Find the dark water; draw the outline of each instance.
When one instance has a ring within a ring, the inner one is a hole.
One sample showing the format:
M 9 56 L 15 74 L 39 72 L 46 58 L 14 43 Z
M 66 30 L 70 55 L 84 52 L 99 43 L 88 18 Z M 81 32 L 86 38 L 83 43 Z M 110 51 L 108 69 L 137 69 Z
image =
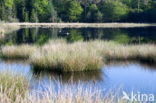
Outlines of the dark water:
M 40 85 L 38 84 L 45 84 L 46 86 L 51 85 L 51 84 L 56 85 L 56 89 L 58 88 L 57 86 L 61 81 L 61 86 L 68 85 L 75 83 L 76 84 L 77 83 L 84 86 L 94 87 L 102 91 L 105 91 L 105 93 L 110 90 L 117 90 L 118 88 L 130 93 L 133 91 L 135 92 L 146 93 L 151 93 L 156 95 L 156 81 L 155 83 L 156 77 L 156 66 L 154 65 L 150 65 L 142 64 L 134 62 L 111 63 L 103 67 L 103 69 L 98 71 L 86 72 L 65 73 L 44 72 L 34 71 L 32 67 L 27 63 L 20 61 L 13 62 L 5 61 L 1 61 L 0 64 L 0 70 L 6 69 L 6 68 L 23 74 L 25 76 L 31 81 L 30 85 L 30 89 L 33 90 L 40 89 L 38 88 L 43 89 L 43 87 L 39 87 Z
M 62 29 L 52 28 L 26 28 L 18 30 L 18 31 L 7 34 L 5 38 L 1 40 L 0 39 L 0 44 L 7 44 L 9 45 L 14 44 L 18 44 L 27 43 L 31 44 L 33 43 L 41 45 L 45 43 L 50 39 L 64 38 L 69 41 L 67 42 L 72 42 L 81 40 L 85 41 L 98 39 L 105 40 L 112 40 L 121 43 L 127 44 L 131 43 L 135 44 L 146 43 L 156 43 L 156 28 L 154 27 L 148 27 L 144 28 L 125 28 L 121 29 L 117 28 L 82 28 L 78 29 L 66 28 Z

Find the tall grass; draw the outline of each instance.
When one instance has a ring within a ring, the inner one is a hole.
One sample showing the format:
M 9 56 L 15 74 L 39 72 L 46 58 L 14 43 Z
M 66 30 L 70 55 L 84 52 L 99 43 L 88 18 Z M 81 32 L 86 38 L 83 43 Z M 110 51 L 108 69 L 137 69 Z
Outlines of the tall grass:
M 105 63 L 109 60 L 142 60 L 152 62 L 156 62 L 156 46 L 151 44 L 135 45 L 126 45 L 118 44 L 114 42 L 102 41 L 100 41 L 96 40 L 98 41 L 82 42 L 77 42 L 72 44 L 68 44 L 65 42 L 52 42 L 43 46 L 40 51 L 36 52 L 32 55 L 30 59 L 32 64 L 38 68 L 40 67 L 43 68 L 48 68 L 52 70 L 54 69 L 56 70 L 57 69 L 63 71 L 78 71 L 91 70 L 100 69 L 103 65 Z
M 103 56 L 110 60 L 114 59 L 119 60 L 137 60 L 141 61 L 139 60 L 143 61 L 141 60 L 152 62 L 156 62 L 156 46 L 152 44 L 145 44 L 141 45 L 120 45 L 115 47 L 111 49 L 106 50 L 108 51 L 103 51 Z
M 12 25 L 2 22 L 0 22 L 0 35 L 5 33 L 9 33 L 17 30 L 20 29 L 20 26 L 16 25 Z
M 55 85 L 54 87 L 52 84 L 49 86 L 45 86 L 44 84 L 40 84 L 45 88 L 45 91 L 35 90 L 30 90 L 29 92 L 29 82 L 25 77 L 21 75 L 16 73 L 9 70 L 2 70 L 4 71 L 0 71 L 0 103 L 101 103 L 105 102 L 114 103 L 116 99 L 111 94 L 109 97 L 105 97 L 100 90 L 99 92 L 98 89 L 90 87 L 89 88 L 85 88 L 85 86 L 78 84 L 77 85 L 73 84 L 69 86 L 70 85 L 66 85 L 62 87 L 61 81 L 58 81 L 57 83 L 58 90 L 55 89 Z
M 97 50 L 92 48 L 88 43 L 82 42 L 78 42 L 73 44 L 69 44 L 62 42 L 64 43 L 56 42 L 50 42 L 50 43 L 43 46 L 40 51 L 35 52 L 31 57 L 30 60 L 33 65 L 38 68 L 48 68 L 52 70 L 67 71 L 65 72 L 72 71 L 82 71 L 89 70 L 100 69 L 100 68 L 103 64 L 103 58 L 98 54 Z
M 19 29 L 20 29 L 20 26 L 16 25 L 12 26 L 14 25 L 10 25 L 0 21 L 0 40 L 2 40 L 6 37 L 8 36 L 6 34 L 10 33 Z
M 30 45 L 16 45 L 12 46 L 3 46 L 1 49 L 1 56 L 2 58 L 13 59 L 28 59 L 31 54 L 37 50 L 38 49 L 34 46 Z
M 55 88 L 52 86 L 53 87 L 48 87 L 47 91 L 43 92 L 38 92 L 41 94 L 36 94 L 36 91 L 34 94 L 30 95 L 29 99 L 30 97 L 32 101 L 31 103 L 33 103 L 35 101 L 37 103 L 116 103 L 114 102 L 118 103 L 118 102 L 114 96 L 116 95 L 114 95 L 104 96 L 104 95 L 101 90 L 96 89 L 93 87 L 84 88 L 82 85 L 78 86 L 70 86 L 66 85 L 66 86 L 59 88 L 58 91 L 54 91 Z M 43 98 L 38 98 L 40 97 L 37 95 L 39 95 Z M 77 85 L 79 85 L 78 83 Z
M 55 70 L 67 72 L 72 71 L 80 71 L 95 70 L 99 69 L 109 60 L 131 60 L 146 61 L 155 63 L 156 61 L 156 45 L 152 44 L 132 45 L 124 45 L 109 41 L 102 41 L 98 40 L 86 42 L 82 42 L 68 43 L 64 40 L 52 40 L 46 44 L 41 47 L 38 48 L 34 46 L 29 45 L 11 46 L 5 46 L 1 48 L 1 56 L 4 58 L 15 58 L 13 59 L 20 58 L 29 59 L 30 62 L 34 67 L 35 68 L 43 70 L 45 69 L 48 70 Z
M 14 100 L 15 102 L 18 98 L 19 97 L 24 98 L 25 95 L 28 91 L 29 84 L 27 80 L 26 81 L 25 77 L 19 74 L 16 74 L 16 73 L 9 70 L 2 70 L 4 71 L 0 71 L 0 102 L 3 103 L 7 102 L 8 103 L 14 103 Z
M 99 91 L 99 90 L 93 87 L 86 87 L 78 83 L 76 86 L 76 84 L 66 85 L 62 87 L 61 81 L 58 81 L 57 83 L 58 90 L 57 90 L 54 88 L 56 87 L 51 84 L 50 86 L 45 86 L 44 84 L 40 84 L 44 87 L 45 90 L 44 91 L 40 90 L 29 90 L 29 81 L 26 80 L 22 75 L 18 75 L 14 72 L 8 71 L 1 71 L 0 74 L 0 103 L 113 103 L 118 102 L 116 99 L 114 94 L 112 95 L 105 96 L 103 91 Z

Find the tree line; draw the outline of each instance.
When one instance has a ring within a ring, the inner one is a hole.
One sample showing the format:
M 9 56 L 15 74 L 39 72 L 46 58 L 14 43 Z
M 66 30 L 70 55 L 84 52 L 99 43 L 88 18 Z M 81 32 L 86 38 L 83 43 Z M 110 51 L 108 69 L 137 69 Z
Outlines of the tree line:
M 0 20 L 2 21 L 13 22 L 17 21 L 22 22 L 156 22 L 156 0 L 0 0 Z

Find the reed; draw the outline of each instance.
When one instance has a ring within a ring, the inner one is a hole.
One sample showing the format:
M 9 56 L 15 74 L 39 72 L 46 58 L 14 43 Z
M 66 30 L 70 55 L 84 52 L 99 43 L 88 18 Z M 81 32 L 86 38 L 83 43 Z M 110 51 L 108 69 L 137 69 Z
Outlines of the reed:
M 3 46 L 1 49 L 1 57 L 7 59 L 28 59 L 31 54 L 37 50 L 37 47 L 36 46 L 28 45 L 24 44 L 26 45 L 16 45 L 12 46 L 14 45 L 10 46 Z
M 46 89 L 44 90 L 46 91 L 38 90 L 31 90 L 29 93 L 25 91 L 29 90 L 27 89 L 29 88 L 24 85 L 28 82 L 25 82 L 23 78 L 16 75 L 13 75 L 9 73 L 9 75 L 7 74 L 3 74 L 0 78 L 4 79 L 6 81 L 2 81 L 1 84 L 1 88 L 5 88 L 4 90 L 0 89 L 0 103 L 126 103 L 128 102 L 123 102 L 123 100 L 117 101 L 117 98 L 115 94 L 111 92 L 107 94 L 104 95 L 104 92 L 99 90 L 98 89 L 91 86 L 87 87 L 87 88 L 79 83 L 77 85 L 73 84 L 69 85 L 65 85 L 62 87 L 61 81 L 59 81 L 57 82 L 58 90 L 55 90 L 55 85 L 54 87 L 51 83 L 49 86 L 45 86 L 44 84 L 39 84 Z M 24 95 L 20 95 L 24 93 L 26 95 L 22 96 Z M 8 76 L 12 75 L 11 76 L 11 77 Z
M 37 68 L 47 69 L 47 68 L 51 70 L 55 70 L 67 72 L 70 71 L 78 71 L 93 70 L 100 69 L 103 64 L 103 58 L 101 57 L 100 56 L 97 50 L 92 48 L 92 46 L 88 44 L 90 43 L 84 42 L 79 42 L 72 44 L 56 42 L 54 43 L 50 42 L 50 43 L 45 45 L 38 51 L 33 54 L 30 59 L 31 63 Z
M 28 83 L 27 79 L 23 76 L 14 72 L 13 72 L 9 70 L 2 70 L 4 71 L 0 71 L 0 101 L 1 103 L 5 103 L 6 100 L 6 102 L 10 103 L 14 103 L 14 101 L 15 101 L 19 98 L 15 97 L 18 96 L 22 98 L 24 98 L 26 93 L 28 92 L 29 83 Z M 4 100 L 5 98 L 5 101 L 2 101 Z
M 52 42 L 43 46 L 41 49 L 33 54 L 30 59 L 31 63 L 37 68 L 39 69 L 40 67 L 43 69 L 55 70 L 66 71 L 77 71 L 94 70 L 99 69 L 109 60 L 142 60 L 152 62 L 156 62 L 156 46 L 152 44 L 134 45 L 124 45 L 113 42 L 107 41 L 103 41 L 95 40 L 97 41 L 83 42 L 76 42 L 72 44 L 69 44 L 65 42 Z
M 39 92 L 40 94 L 36 94 L 35 92 L 32 96 L 31 94 L 29 98 L 32 98 L 29 100 L 32 100 L 32 103 L 35 101 L 37 103 L 115 103 L 115 102 L 117 103 L 117 101 L 113 96 L 115 95 L 104 96 L 104 94 L 102 94 L 102 92 L 95 88 L 90 86 L 91 87 L 85 88 L 84 87 L 84 86 L 78 84 L 76 84 L 80 86 L 69 86 L 67 85 L 61 88 L 59 88 L 57 92 L 54 92 L 54 90 L 55 90 L 53 86 L 52 87 L 48 87 L 46 92 Z M 40 95 L 43 97 L 41 98 L 35 98 L 39 96 L 38 95 Z
M 141 61 L 144 60 L 142 61 L 156 62 L 156 46 L 152 44 L 145 44 L 141 45 L 120 45 L 115 47 L 111 49 L 107 49 L 107 51 L 104 51 L 103 54 L 104 57 L 110 60 L 115 60 L 113 59 L 118 60 L 137 60 Z
M 18 25 L 11 25 L 7 23 L 1 22 L 0 23 L 0 36 L 1 34 L 10 33 L 19 29 L 20 29 L 20 26 Z
M 81 71 L 96 70 L 102 68 L 107 61 L 114 60 L 131 60 L 144 61 L 156 63 L 156 46 L 153 44 L 132 45 L 126 45 L 120 44 L 110 41 L 102 41 L 98 40 L 86 42 L 78 41 L 80 42 L 68 43 L 62 39 L 58 39 L 60 40 L 52 40 L 48 43 L 40 47 L 32 46 L 33 45 L 6 46 L 2 47 L 1 52 L 1 57 L 5 58 L 14 59 L 20 58 L 25 59 L 29 59 L 30 63 L 34 66 L 35 69 L 46 70 L 50 70 L 67 72 L 76 71 Z

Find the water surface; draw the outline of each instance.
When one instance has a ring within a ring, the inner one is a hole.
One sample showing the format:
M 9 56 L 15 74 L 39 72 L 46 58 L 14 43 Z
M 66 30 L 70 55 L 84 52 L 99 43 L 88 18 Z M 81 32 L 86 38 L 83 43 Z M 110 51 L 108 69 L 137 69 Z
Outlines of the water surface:
M 115 41 L 119 43 L 128 44 L 132 44 L 151 43 L 156 43 L 156 27 L 143 27 L 141 28 L 78 28 L 65 28 L 61 29 L 57 28 L 23 28 L 17 31 L 6 35 L 6 37 L 2 40 L 0 40 L 0 44 L 2 45 L 7 44 L 7 45 L 16 44 L 20 44 L 27 43 L 31 44 L 35 43 L 36 44 L 41 45 L 45 43 L 50 39 L 64 38 L 65 39 L 69 42 L 79 41 L 85 41 L 98 39 L 103 40 L 110 40 Z
M 29 63 L 19 61 L 13 62 L 5 61 L 1 61 L 0 64 L 0 70 L 7 69 L 5 68 L 15 71 L 19 73 L 21 73 L 29 79 L 31 83 L 30 84 L 30 90 L 44 89 L 42 88 L 44 87 L 39 87 L 41 83 L 47 86 L 52 84 L 55 85 L 57 90 L 58 83 L 59 85 L 61 82 L 61 86 L 68 85 L 77 84 L 85 86 L 99 88 L 97 89 L 103 91 L 106 93 L 110 90 L 117 90 L 118 88 L 122 90 L 126 91 L 130 93 L 131 91 L 145 93 L 151 93 L 156 95 L 156 81 L 155 83 L 156 77 L 156 67 L 154 66 L 142 64 L 134 62 L 130 62 L 112 63 L 107 65 L 103 67 L 103 69 L 98 71 L 82 72 L 65 73 L 47 72 L 34 71 L 32 67 Z
M 76 87 L 78 83 L 86 87 L 94 87 L 106 93 L 110 90 L 115 90 L 120 89 L 131 93 L 132 91 L 136 92 L 145 93 L 151 93 L 156 95 L 156 64 L 150 64 L 134 62 L 121 62 L 115 63 L 113 62 L 106 65 L 100 70 L 98 71 L 76 72 L 70 73 L 43 72 L 34 70 L 32 66 L 28 62 L 18 61 L 6 61 L 0 60 L 0 70 L 9 69 L 23 74 L 26 78 L 30 80 L 30 90 L 45 89 L 39 84 L 45 84 L 47 87 L 52 84 L 56 90 L 59 88 L 58 85 L 59 83 L 63 87 L 66 85 L 72 86 L 74 83 Z M 99 39 L 100 40 L 111 40 L 119 43 L 126 44 L 133 44 L 156 43 L 156 28 L 153 27 L 141 28 L 125 28 L 121 29 L 117 28 L 81 28 L 77 29 L 71 28 L 65 28 L 61 29 L 57 28 L 23 28 L 19 30 L 5 35 L 0 41 L 0 45 L 12 45 L 29 44 L 42 45 L 49 41 L 47 40 L 53 39 L 64 38 L 69 42 L 82 41 L 86 41 Z

